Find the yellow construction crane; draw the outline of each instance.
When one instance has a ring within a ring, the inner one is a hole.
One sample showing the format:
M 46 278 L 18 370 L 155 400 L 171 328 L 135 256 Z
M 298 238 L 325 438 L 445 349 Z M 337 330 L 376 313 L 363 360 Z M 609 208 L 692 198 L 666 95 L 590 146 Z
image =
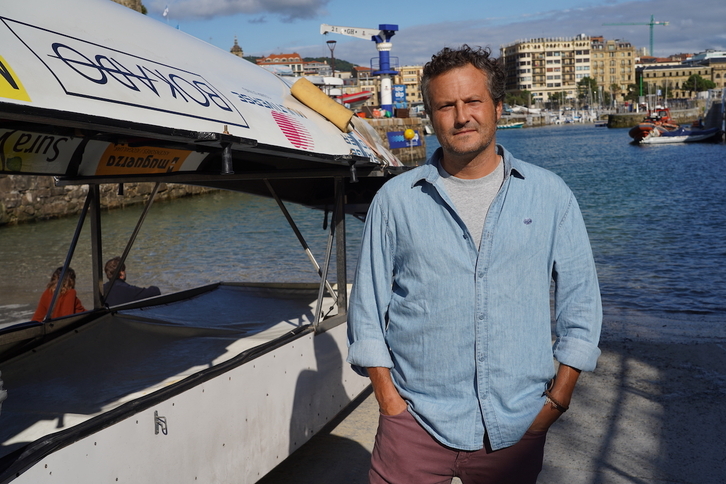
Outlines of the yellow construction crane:
M 654 56 L 653 47 L 653 27 L 656 25 L 660 25 L 665 26 L 670 25 L 668 21 L 663 22 L 661 21 L 654 21 L 654 17 L 652 14 L 651 17 L 650 22 L 644 23 L 606 23 L 602 24 L 603 26 L 622 25 L 646 25 L 650 26 L 650 48 L 649 55 Z

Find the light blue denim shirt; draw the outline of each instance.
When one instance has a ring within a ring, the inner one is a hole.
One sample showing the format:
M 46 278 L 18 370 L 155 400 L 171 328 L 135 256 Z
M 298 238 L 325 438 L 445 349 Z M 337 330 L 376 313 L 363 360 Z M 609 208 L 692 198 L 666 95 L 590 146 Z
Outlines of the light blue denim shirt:
M 594 262 L 585 225 L 573 193 L 556 174 L 516 159 L 500 146 L 496 146 L 504 161 L 505 179 L 487 214 L 479 250 L 443 187 L 436 165 L 440 151 L 424 165 L 395 177 L 381 188 L 368 211 L 349 309 L 349 362 L 363 375 L 367 367 L 390 367 L 393 381 L 415 418 L 442 444 L 461 450 L 482 449 L 486 433 L 493 450 L 518 443 L 544 403 L 543 390 L 555 371 L 553 359 L 580 370 L 593 371 L 599 354 L 598 344 L 602 318 L 601 301 Z M 555 280 L 555 340 L 552 344 L 550 283 Z

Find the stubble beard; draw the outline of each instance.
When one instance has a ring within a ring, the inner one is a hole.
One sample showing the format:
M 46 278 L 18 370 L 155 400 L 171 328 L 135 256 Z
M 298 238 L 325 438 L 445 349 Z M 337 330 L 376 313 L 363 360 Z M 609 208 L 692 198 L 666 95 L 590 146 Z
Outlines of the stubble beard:
M 480 154 L 487 151 L 487 150 L 495 139 L 495 130 L 487 130 L 483 133 L 477 132 L 480 140 L 474 147 L 468 148 L 463 147 L 458 148 L 455 143 L 440 143 L 445 154 L 460 159 L 473 159 Z

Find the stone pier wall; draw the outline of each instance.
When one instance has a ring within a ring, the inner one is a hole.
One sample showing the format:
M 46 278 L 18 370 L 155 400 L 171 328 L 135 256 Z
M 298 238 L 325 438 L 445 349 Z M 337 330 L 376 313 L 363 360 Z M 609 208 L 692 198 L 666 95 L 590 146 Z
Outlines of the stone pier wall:
M 406 165 L 415 165 L 420 163 L 426 159 L 426 150 L 424 133 L 422 120 L 419 118 L 383 118 L 381 119 L 365 119 L 372 125 L 383 141 L 385 146 Z M 391 149 L 388 142 L 387 132 L 393 132 L 404 131 L 407 129 L 412 129 L 418 132 L 421 138 L 421 146 Z
M 52 177 L 42 176 L 0 175 L 0 225 L 15 224 L 75 215 L 82 211 L 88 189 L 86 185 L 56 187 Z M 153 188 L 154 183 L 126 183 L 124 187 L 124 196 L 118 195 L 119 185 L 101 185 L 101 204 L 103 209 L 113 209 L 146 202 Z M 161 184 L 156 200 L 165 200 L 210 192 L 212 189 L 201 187 L 173 184 Z

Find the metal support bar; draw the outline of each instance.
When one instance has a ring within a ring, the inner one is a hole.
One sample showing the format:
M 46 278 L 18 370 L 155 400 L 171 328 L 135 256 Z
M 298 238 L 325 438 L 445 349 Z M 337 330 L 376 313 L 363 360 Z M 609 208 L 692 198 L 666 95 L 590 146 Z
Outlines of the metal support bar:
M 103 270 L 101 218 L 100 189 L 98 185 L 89 185 L 89 196 L 92 196 L 92 202 L 90 208 L 91 230 L 92 268 L 92 273 L 94 305 L 95 310 L 103 307 Z
M 92 192 L 89 190 L 72 240 L 59 278 L 50 304 L 44 320 L 45 321 L 50 319 L 61 289 L 63 281 L 71 262 L 86 216 L 88 212 L 92 197 Z
M 145 207 L 129 240 L 125 248 L 120 261 L 110 281 L 108 289 L 108 293 L 110 293 L 113 286 L 118 277 L 118 275 L 121 271 L 121 268 L 124 264 L 127 257 L 145 219 L 158 191 L 160 186 L 160 182 L 157 182 L 154 187 Z M 105 303 L 105 294 L 104 296 L 104 305 Z
M 324 286 L 323 281 L 327 282 L 327 278 L 332 252 L 333 240 L 335 233 L 336 223 L 331 223 L 329 231 L 326 250 L 321 283 L 319 289 L 313 323 L 317 333 L 318 326 L 321 324 L 323 298 L 324 294 Z M 333 220 L 337 220 L 337 203 L 333 213 Z M 337 299 L 334 293 L 330 292 L 332 296 Z
M 313 265 L 316 271 L 325 283 L 326 287 L 333 298 L 337 297 L 333 288 L 323 275 L 320 267 L 305 240 L 288 211 L 286 207 L 273 188 L 269 180 L 265 179 L 264 181 L 268 189 L 280 208 L 288 223 L 294 232 L 309 259 Z
M 337 216 L 333 223 L 335 224 L 337 281 L 338 292 L 337 297 L 338 314 L 347 314 L 347 268 L 346 245 L 345 206 L 345 180 L 342 178 L 335 178 L 335 208 L 334 212 Z

